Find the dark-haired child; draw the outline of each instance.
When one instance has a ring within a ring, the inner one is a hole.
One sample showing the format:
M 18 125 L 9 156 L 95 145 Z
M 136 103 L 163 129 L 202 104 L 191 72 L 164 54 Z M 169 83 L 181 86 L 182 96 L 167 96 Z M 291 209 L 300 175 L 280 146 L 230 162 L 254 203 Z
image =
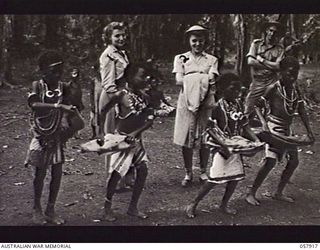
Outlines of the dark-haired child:
M 115 93 L 108 104 L 105 108 L 104 112 L 106 112 L 115 105 L 118 104 L 118 120 L 116 124 L 116 133 L 123 135 L 128 135 L 131 139 L 136 141 L 135 147 L 127 150 L 112 154 L 110 158 L 110 166 L 108 170 L 111 175 L 107 185 L 103 219 L 109 221 L 117 220 L 111 209 L 113 196 L 116 190 L 116 186 L 120 179 L 126 175 L 131 167 L 135 168 L 136 174 L 131 201 L 127 213 L 132 216 L 140 218 L 147 218 L 147 215 L 138 210 L 138 202 L 145 183 L 148 171 L 147 164 L 148 158 L 142 142 L 141 133 L 152 125 L 154 117 L 163 113 L 157 111 L 154 107 L 150 106 L 150 96 L 147 94 L 149 90 L 147 81 L 146 80 L 148 75 L 146 68 L 143 64 L 132 64 L 125 70 L 125 76 L 127 80 L 127 84 L 125 88 Z
M 251 130 L 248 125 L 247 120 L 243 113 L 243 109 L 238 99 L 241 89 L 241 83 L 238 76 L 232 73 L 228 73 L 221 76 L 216 83 L 218 94 L 221 97 L 218 102 L 212 113 L 212 119 L 215 119 L 219 128 L 228 136 L 233 136 L 240 135 L 242 130 L 254 141 L 260 141 Z M 232 208 L 228 207 L 228 203 L 237 185 L 238 181 L 242 180 L 245 176 L 242 160 L 240 155 L 231 153 L 228 157 L 221 150 L 213 154 L 213 158 L 212 165 L 209 172 L 209 179 L 201 188 L 197 196 L 186 208 L 186 215 L 190 218 L 195 218 L 195 211 L 198 204 L 210 191 L 216 184 L 227 183 L 225 193 L 220 207 L 222 211 L 228 214 L 236 214 L 236 210 Z
M 292 123 L 294 115 L 297 110 L 307 131 L 309 139 L 314 142 L 314 138 L 304 106 L 304 102 L 301 97 L 296 82 L 300 66 L 298 60 L 293 57 L 287 57 L 280 61 L 280 80 L 268 87 L 264 95 L 260 100 L 263 104 L 267 100 L 270 107 L 270 113 L 265 120 L 262 115 L 259 116 L 263 125 L 265 130 L 275 134 L 279 134 L 284 136 L 288 136 L 292 135 Z M 255 180 L 247 195 L 246 200 L 250 205 L 260 205 L 260 202 L 255 197 L 258 189 L 271 170 L 276 165 L 277 161 L 282 159 L 283 155 L 286 155 L 288 162 L 281 176 L 280 182 L 273 197 L 275 199 L 288 202 L 293 202 L 294 200 L 290 197 L 284 195 L 283 190 L 293 174 L 299 163 L 297 146 L 292 146 L 273 143 L 267 144 L 266 153 L 266 157 L 263 166 L 259 171 Z M 259 102 L 255 104 L 259 106 Z
M 70 126 L 68 116 L 72 116 L 77 109 L 72 105 L 68 105 L 69 101 L 67 97 L 68 87 L 66 83 L 60 81 L 63 69 L 63 60 L 59 53 L 52 51 L 47 51 L 40 56 L 38 62 L 42 77 L 40 80 L 32 83 L 32 91 L 29 95 L 28 100 L 28 104 L 32 110 L 31 127 L 33 133 L 33 137 L 30 144 L 27 157 L 25 164 L 26 166 L 30 165 L 35 168 L 35 174 L 33 183 L 34 187 L 34 191 L 33 222 L 39 225 L 44 225 L 47 221 L 58 225 L 64 223 L 64 220 L 55 214 L 55 205 L 60 186 L 62 173 L 62 165 L 64 161 L 63 147 L 67 139 L 71 137 L 74 133 L 73 128 Z M 45 177 L 49 166 L 51 166 L 51 180 L 49 190 L 49 196 L 47 205 L 44 216 L 42 209 L 41 199 L 44 182 Z

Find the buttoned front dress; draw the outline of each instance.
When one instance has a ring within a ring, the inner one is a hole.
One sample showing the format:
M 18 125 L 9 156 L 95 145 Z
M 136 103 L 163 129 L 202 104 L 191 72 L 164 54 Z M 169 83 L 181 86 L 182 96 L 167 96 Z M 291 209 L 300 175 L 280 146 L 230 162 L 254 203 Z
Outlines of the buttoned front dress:
M 198 57 L 196 59 L 190 51 L 183 54 L 175 55 L 173 73 L 183 73 L 183 89 L 179 94 L 176 114 L 174 132 L 174 143 L 183 147 L 192 148 L 195 146 L 195 141 L 200 138 L 207 125 L 207 122 L 211 112 L 210 108 L 199 108 L 206 96 L 209 86 L 209 75 L 214 74 L 218 75 L 218 58 L 204 52 Z

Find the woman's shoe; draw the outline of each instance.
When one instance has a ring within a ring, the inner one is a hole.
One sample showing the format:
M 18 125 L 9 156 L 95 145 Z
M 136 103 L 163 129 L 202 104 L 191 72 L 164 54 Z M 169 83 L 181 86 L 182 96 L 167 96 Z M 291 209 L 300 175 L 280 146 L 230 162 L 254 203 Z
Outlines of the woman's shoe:
M 186 187 L 191 185 L 193 177 L 192 178 L 192 174 L 186 174 L 186 175 L 182 181 L 181 183 L 182 187 Z
M 208 179 L 208 177 L 206 173 L 201 173 L 199 177 L 199 181 L 202 183 L 206 182 Z

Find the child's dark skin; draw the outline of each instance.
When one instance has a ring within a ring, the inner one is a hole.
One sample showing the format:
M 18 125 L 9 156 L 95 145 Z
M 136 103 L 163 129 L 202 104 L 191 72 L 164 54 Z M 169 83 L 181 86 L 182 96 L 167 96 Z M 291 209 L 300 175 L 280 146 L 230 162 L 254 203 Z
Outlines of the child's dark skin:
M 48 203 L 45 212 L 45 217 L 42 212 L 41 201 L 42 192 L 45 178 L 48 166 L 36 166 L 35 171 L 35 177 L 33 182 L 34 186 L 34 206 L 33 219 L 34 223 L 42 225 L 48 221 L 58 225 L 64 223 L 64 220 L 56 216 L 54 209 L 55 204 L 59 190 L 61 181 L 62 171 L 62 164 L 57 164 L 52 166 L 51 173 L 51 182 L 50 182 Z M 49 90 L 53 90 L 58 87 L 58 82 L 60 79 L 62 72 L 62 66 L 60 65 L 58 66 L 50 67 L 42 71 L 43 75 L 43 80 L 47 83 Z M 53 104 L 47 103 L 35 102 L 30 105 L 33 110 L 50 109 L 54 109 L 59 108 L 67 112 L 73 112 L 74 106 L 62 104 Z M 33 86 L 33 91 L 36 92 L 36 86 Z
M 124 119 L 120 119 L 117 123 L 117 131 L 127 134 L 133 139 L 140 136 L 141 133 L 152 125 L 153 121 L 153 115 L 144 111 L 139 115 L 132 115 Z M 146 164 L 144 162 L 136 168 L 136 178 L 134 183 L 132 196 L 127 213 L 132 216 L 140 218 L 147 218 L 147 215 L 139 211 L 137 205 L 145 183 L 148 171 Z M 120 173 L 113 171 L 107 186 L 106 200 L 105 205 L 105 211 L 103 219 L 109 221 L 113 221 L 116 219 L 111 210 L 111 201 L 116 189 L 117 184 L 121 178 Z M 139 67 L 130 81 L 129 87 L 132 91 L 134 93 L 140 96 L 146 96 L 147 88 L 146 89 L 145 78 L 146 73 L 144 68 Z M 111 107 L 117 103 L 119 107 L 120 116 L 125 117 L 130 111 L 130 103 L 127 95 L 122 91 L 116 92 L 105 109 L 104 112 L 108 112 Z
M 291 203 L 294 202 L 294 199 L 283 194 L 283 191 L 286 185 L 289 181 L 296 168 L 298 167 L 299 161 L 297 151 L 294 151 L 290 153 L 286 168 L 283 172 L 279 183 L 276 191 L 273 197 L 274 199 Z M 255 206 L 260 205 L 260 201 L 255 197 L 258 189 L 261 185 L 266 177 L 276 164 L 276 159 L 267 157 L 264 162 L 264 164 L 259 171 L 253 185 L 250 189 L 245 200 L 250 204 Z M 299 70 L 297 67 L 290 66 L 281 71 L 281 76 L 280 83 L 282 87 L 284 87 L 289 96 L 294 90 L 294 84 L 297 78 Z M 270 94 L 266 96 L 270 100 L 269 104 L 270 106 L 271 114 L 284 120 L 288 121 L 288 125 L 292 123 L 292 117 L 288 115 L 284 109 L 283 104 L 283 100 L 277 95 L 272 95 Z M 303 102 L 298 102 L 298 112 L 305 127 L 306 127 L 309 138 L 314 142 L 314 137 L 311 130 L 309 123 L 308 117 L 305 111 L 304 107 Z M 269 131 L 267 124 L 262 115 L 258 115 L 263 125 L 264 130 Z M 257 108 L 258 113 L 261 112 Z
M 204 183 L 199 192 L 197 196 L 186 208 L 186 214 L 188 218 L 194 218 L 197 205 L 212 189 L 217 184 L 207 181 L 209 182 Z M 221 203 L 220 208 L 224 213 L 234 215 L 237 213 L 237 210 L 229 207 L 228 203 L 231 197 L 234 192 L 237 185 L 238 181 L 229 181 L 226 186 L 225 192 Z M 230 86 L 224 90 L 223 95 L 226 101 L 231 102 L 235 102 L 239 95 L 241 90 L 240 86 L 238 82 L 234 84 L 230 83 Z M 247 134 L 252 140 L 256 141 L 260 140 L 256 136 L 251 130 L 248 126 L 244 126 L 243 130 L 244 129 Z

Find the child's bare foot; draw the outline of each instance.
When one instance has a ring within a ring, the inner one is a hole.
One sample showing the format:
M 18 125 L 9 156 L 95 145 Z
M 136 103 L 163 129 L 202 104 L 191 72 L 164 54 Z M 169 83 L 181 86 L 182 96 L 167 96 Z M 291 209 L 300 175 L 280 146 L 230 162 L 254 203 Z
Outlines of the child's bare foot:
M 104 213 L 104 215 L 103 215 L 101 220 L 104 221 L 113 222 L 117 220 L 117 219 L 111 210 L 109 211 Z
M 290 197 L 286 196 L 282 194 L 277 193 L 273 195 L 272 198 L 279 201 L 282 201 L 290 203 L 294 203 L 294 199 Z
M 186 215 L 187 217 L 193 219 L 191 218 L 195 218 L 196 214 L 195 216 L 195 212 L 196 208 L 194 204 L 191 204 L 187 206 L 185 210 Z
M 235 215 L 237 214 L 237 210 L 229 207 L 227 206 L 220 206 L 219 209 L 223 212 L 230 215 Z
M 106 221 L 111 222 L 116 221 L 117 218 L 115 217 L 111 208 L 112 204 L 112 202 L 108 200 L 106 200 L 104 206 L 104 214 L 102 218 L 103 221 Z
M 39 225 L 45 225 L 47 223 L 46 218 L 41 211 L 34 211 L 33 214 L 32 220 L 34 224 Z
M 248 194 L 245 199 L 248 203 L 254 206 L 259 206 L 260 204 L 259 200 L 258 200 L 253 196 L 255 195 L 249 194 Z
M 148 218 L 148 215 L 144 214 L 144 213 L 139 211 L 138 209 L 134 208 L 135 209 L 129 208 L 127 212 L 128 215 L 136 217 L 141 219 L 145 219 Z
M 50 223 L 56 225 L 61 225 L 65 224 L 65 220 L 62 218 L 58 216 L 54 215 L 47 215 L 46 219 L 48 223 Z
M 54 224 L 55 225 L 61 225 L 65 223 L 65 220 L 60 217 L 56 215 L 54 208 L 54 205 L 50 203 L 48 203 L 45 213 L 47 222 L 50 223 Z

